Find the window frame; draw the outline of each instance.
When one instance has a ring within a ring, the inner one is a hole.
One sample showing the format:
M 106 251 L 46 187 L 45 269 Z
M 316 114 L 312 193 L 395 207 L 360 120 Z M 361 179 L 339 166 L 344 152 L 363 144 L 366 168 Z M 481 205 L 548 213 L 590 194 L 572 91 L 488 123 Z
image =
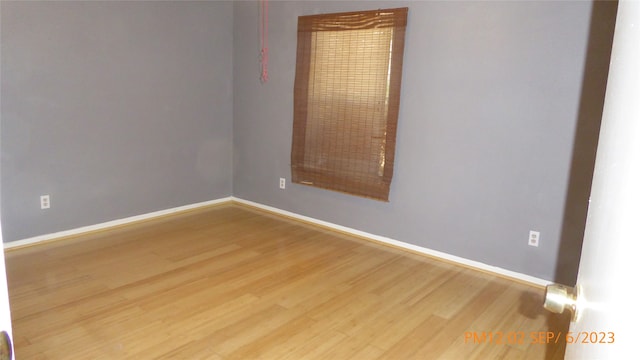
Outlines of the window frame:
M 292 182 L 351 194 L 388 202 L 390 186 L 393 175 L 397 126 L 399 110 L 405 36 L 408 12 L 408 8 L 395 8 L 352 12 L 299 16 L 298 21 L 298 36 L 296 70 L 294 89 L 294 120 L 291 159 Z M 307 127 L 309 116 L 309 91 L 311 59 L 315 54 L 311 47 L 313 33 L 324 31 L 344 31 L 383 28 L 393 27 L 389 52 L 390 60 L 387 88 L 385 133 L 383 142 L 384 146 L 381 163 L 381 172 L 378 179 L 369 178 L 365 179 L 356 175 L 352 176 L 345 173 L 332 173 L 327 170 L 314 169 L 305 162 Z

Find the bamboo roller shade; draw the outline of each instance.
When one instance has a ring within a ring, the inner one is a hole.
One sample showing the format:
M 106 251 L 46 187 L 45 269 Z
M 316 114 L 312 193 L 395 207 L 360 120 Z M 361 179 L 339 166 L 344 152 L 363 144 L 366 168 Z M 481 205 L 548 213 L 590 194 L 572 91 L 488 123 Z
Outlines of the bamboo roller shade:
M 393 171 L 406 22 L 408 8 L 305 16 L 298 18 L 298 38 L 296 76 L 294 88 L 294 119 L 291 161 L 293 182 L 319 187 L 384 201 L 388 201 L 389 191 Z

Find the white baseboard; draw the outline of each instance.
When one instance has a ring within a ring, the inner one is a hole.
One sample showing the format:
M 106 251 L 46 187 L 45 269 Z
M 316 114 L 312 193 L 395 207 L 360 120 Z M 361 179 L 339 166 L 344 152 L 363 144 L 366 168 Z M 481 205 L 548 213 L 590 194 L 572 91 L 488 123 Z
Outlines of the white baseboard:
M 339 231 L 411 251 L 423 254 L 468 267 L 539 286 L 551 285 L 551 281 L 538 278 L 453 255 L 396 240 L 313 218 L 251 201 L 232 196 L 178 207 L 92 225 L 10 242 L 3 244 L 5 249 L 21 247 L 54 240 L 66 237 L 109 228 L 159 217 L 227 202 L 233 201 L 270 212 Z
M 369 233 L 302 215 L 243 199 L 232 197 L 233 201 L 267 211 L 332 229 L 386 244 L 396 247 L 405 249 L 465 266 L 523 282 L 543 287 L 553 283 L 553 282 L 490 265 L 438 251 L 407 243 L 389 238 Z
M 125 218 L 97 224 L 49 234 L 42 235 L 25 239 L 4 243 L 4 248 L 7 249 L 26 246 L 54 240 L 61 238 L 109 228 L 155 218 L 162 216 L 168 215 L 218 204 L 231 201 L 232 197 L 223 198 L 192 204 L 173 208 L 149 213 Z

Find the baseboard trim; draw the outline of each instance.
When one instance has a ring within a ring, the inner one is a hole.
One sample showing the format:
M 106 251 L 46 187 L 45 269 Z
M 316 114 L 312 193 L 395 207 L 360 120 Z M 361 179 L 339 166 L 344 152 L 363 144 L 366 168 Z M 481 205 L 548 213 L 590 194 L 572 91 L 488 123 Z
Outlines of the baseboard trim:
M 333 230 L 349 234 L 361 238 L 424 255 L 466 267 L 500 276 L 528 284 L 543 287 L 553 282 L 468 259 L 378 235 L 373 234 L 325 221 L 255 202 L 231 196 L 223 198 L 202 202 L 144 214 L 73 229 L 10 242 L 2 244 L 6 250 L 15 249 L 57 240 L 73 236 L 107 229 L 175 214 L 229 202 L 233 202 L 262 210 L 279 215 Z
M 231 197 L 232 201 L 241 204 L 304 222 L 356 236 L 368 240 L 417 253 L 455 264 L 470 268 L 531 285 L 542 287 L 553 283 L 553 282 L 524 274 L 453 255 L 381 236 L 336 224 L 291 212 L 259 203 L 235 197 Z
M 91 232 L 104 230 L 120 226 L 153 219 L 165 216 L 198 209 L 233 201 L 231 196 L 218 199 L 197 203 L 177 207 L 153 212 L 110 221 L 93 225 L 86 226 L 54 233 L 42 235 L 20 240 L 4 243 L 4 249 L 14 249 L 38 244 L 57 240 L 68 237 L 87 233 Z

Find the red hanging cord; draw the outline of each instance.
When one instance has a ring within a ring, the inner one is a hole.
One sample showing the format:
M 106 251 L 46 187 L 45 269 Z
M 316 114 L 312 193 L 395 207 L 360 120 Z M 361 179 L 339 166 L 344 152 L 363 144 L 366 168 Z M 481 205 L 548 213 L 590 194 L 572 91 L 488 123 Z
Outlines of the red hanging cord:
M 260 8 L 261 12 L 260 17 L 260 27 L 261 45 L 260 55 L 261 67 L 261 72 L 260 79 L 262 83 L 266 83 L 269 79 L 268 74 L 268 0 L 260 0 Z

